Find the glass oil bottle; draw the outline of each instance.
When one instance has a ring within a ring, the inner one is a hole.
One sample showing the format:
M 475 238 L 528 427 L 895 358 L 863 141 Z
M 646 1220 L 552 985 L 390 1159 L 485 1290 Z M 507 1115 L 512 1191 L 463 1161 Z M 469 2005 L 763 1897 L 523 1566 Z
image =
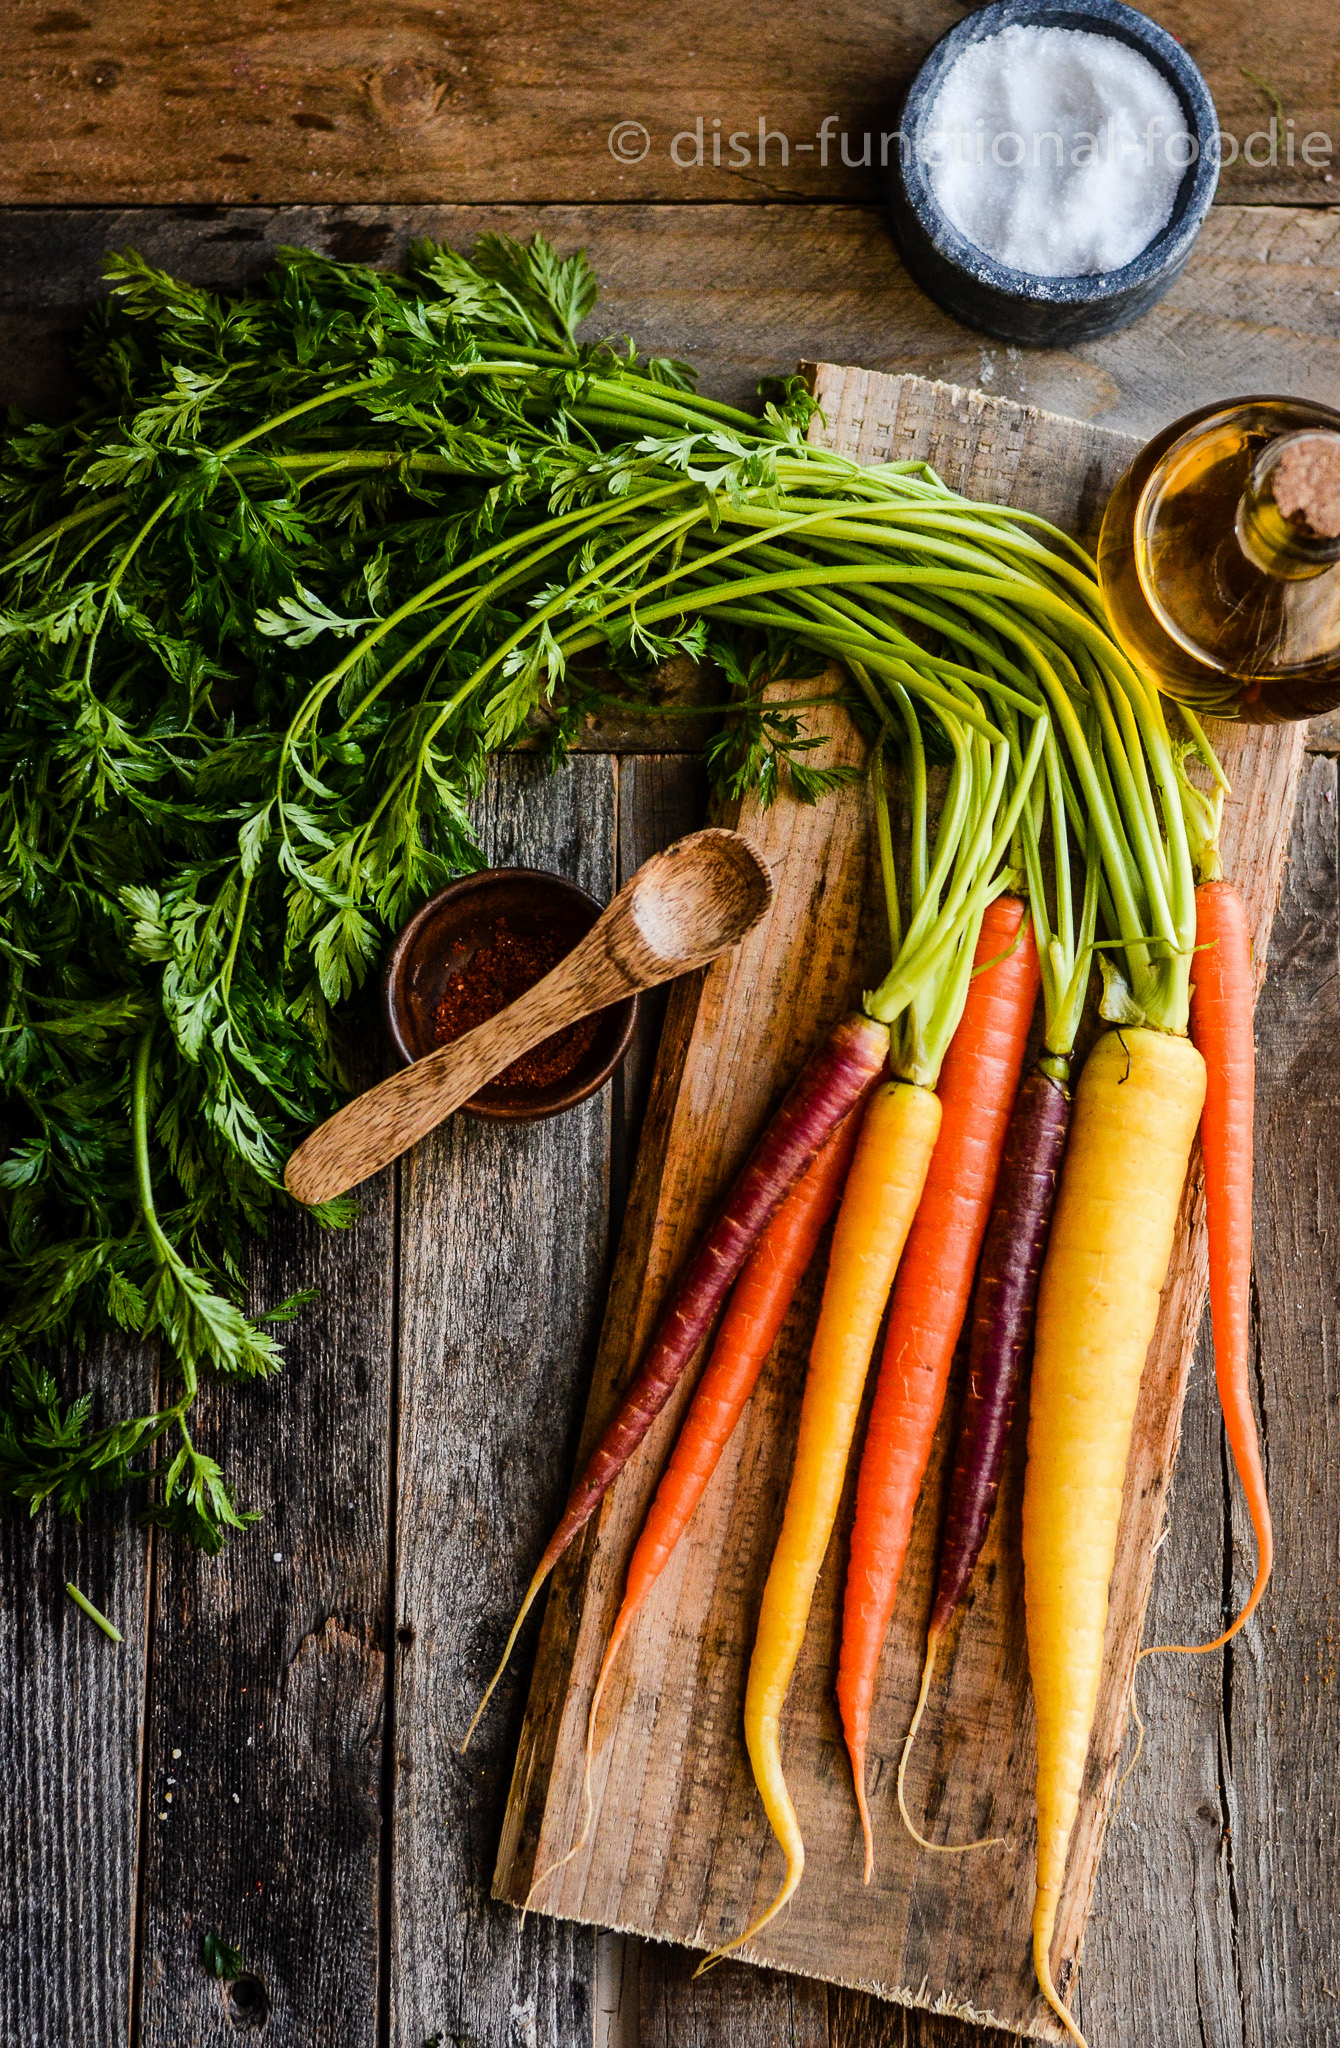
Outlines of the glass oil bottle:
M 1100 580 L 1115 633 L 1129 656 L 1171 697 L 1201 715 L 1271 723 L 1312 717 L 1340 705 L 1340 413 L 1307 401 L 1266 397 L 1209 406 L 1176 422 L 1148 444 L 1116 487 L 1103 520 L 1098 555 Z

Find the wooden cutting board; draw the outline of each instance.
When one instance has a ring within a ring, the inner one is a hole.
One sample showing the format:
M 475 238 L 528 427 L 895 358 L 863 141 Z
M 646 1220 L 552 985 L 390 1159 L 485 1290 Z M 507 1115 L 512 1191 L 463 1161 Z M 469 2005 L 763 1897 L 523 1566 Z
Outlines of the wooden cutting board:
M 743 1956 L 1047 2041 L 1062 2037 L 1035 1990 L 1029 1944 L 1034 1848 L 1034 1737 L 1024 1641 L 1019 1533 L 1022 1430 L 965 1616 L 946 1646 L 909 1781 L 910 1799 L 936 1840 L 1004 1834 L 1009 1848 L 943 1859 L 916 1851 L 897 1817 L 893 1778 L 916 1692 L 930 1599 L 954 1387 L 925 1485 L 881 1669 L 868 1761 L 878 1868 L 863 1886 L 859 1830 L 832 1686 L 853 1482 L 821 1578 L 783 1723 L 785 1765 L 807 1843 L 807 1875 L 793 1904 Z M 535 1897 L 538 1910 L 701 1948 L 735 1935 L 775 1892 L 783 1867 L 753 1786 L 741 1734 L 741 1702 L 761 1590 L 780 1522 L 823 1259 L 803 1287 L 728 1453 L 617 1663 L 602 1706 L 592 1784 L 596 1815 L 586 1845 Z M 746 803 L 737 821 L 773 865 L 778 889 L 770 915 L 735 954 L 674 990 L 598 1354 L 581 1453 L 583 1460 L 645 1344 L 668 1283 L 711 1215 L 759 1127 L 824 1030 L 878 976 L 886 945 L 865 791 L 857 784 L 810 810 L 785 799 L 767 814 Z M 965 494 L 1037 511 L 1091 542 L 1108 492 L 1139 445 L 1127 437 L 948 385 L 821 365 L 813 372 L 826 442 L 867 462 L 922 456 Z M 633 1544 L 690 1392 L 692 1372 L 553 1582 L 495 1871 L 495 1896 L 517 1904 L 581 1831 L 584 1738 L 589 1700 Z M 1078 1959 L 1125 1732 L 1130 1684 L 1175 1459 L 1182 1402 L 1205 1291 L 1205 1248 L 1197 1156 L 1137 1411 L 1108 1629 L 1106 1668 L 1059 1923 L 1064 1991 Z M 1233 785 L 1222 838 L 1226 869 L 1246 895 L 1260 972 L 1280 882 L 1305 729 L 1218 729 L 1214 736 Z M 860 761 L 862 743 L 839 711 L 828 758 Z

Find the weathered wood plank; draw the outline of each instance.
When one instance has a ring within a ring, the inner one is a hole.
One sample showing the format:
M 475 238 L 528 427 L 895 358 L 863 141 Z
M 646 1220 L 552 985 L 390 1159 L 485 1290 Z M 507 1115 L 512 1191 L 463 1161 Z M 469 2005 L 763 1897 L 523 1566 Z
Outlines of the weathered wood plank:
M 832 206 L 382 206 L 223 208 L 177 213 L 110 208 L 70 211 L 18 210 L 0 216 L 0 338 L 8 397 L 33 407 L 58 407 L 71 390 L 58 344 L 96 293 L 104 251 L 127 244 L 201 282 L 233 288 L 255 275 L 276 245 L 298 242 L 347 258 L 394 263 L 416 233 L 465 246 L 485 227 L 527 236 L 538 227 L 563 248 L 586 246 L 604 287 L 591 332 L 630 332 L 645 344 L 695 361 L 709 393 L 748 402 L 760 377 L 790 371 L 801 358 L 916 372 L 1142 435 L 1217 395 L 1262 389 L 1340 403 L 1340 210 L 1215 207 L 1185 272 L 1168 296 L 1134 327 L 1073 350 L 1014 350 L 975 335 L 935 308 L 908 280 L 876 210 Z M 631 739 L 639 750 L 668 744 L 659 735 Z
M 1038 2008 L 1028 1956 L 1031 1728 L 1023 1655 L 1017 1542 L 1021 1445 L 985 1557 L 971 1624 L 952 1650 L 914 1793 L 950 1837 L 1003 1829 L 1015 1846 L 1011 1861 L 917 1859 L 888 1808 L 887 1790 L 916 1685 L 933 1547 L 939 1463 L 927 1488 L 886 1653 L 872 1746 L 878 1853 L 876 1882 L 864 1891 L 852 1856 L 854 1820 L 830 1694 L 840 1557 L 822 1575 L 789 1707 L 788 1749 L 820 1885 L 806 1888 L 751 1952 L 758 1958 L 1049 2037 L 1055 2024 Z M 620 1679 L 617 1669 L 593 1779 L 597 1816 L 586 1848 L 549 1881 L 547 1908 L 705 1946 L 737 1930 L 773 1891 L 777 1859 L 751 1788 L 736 1729 L 749 1629 L 780 1505 L 807 1321 L 799 1304 L 741 1434 L 651 1601 Z M 615 1279 L 587 1430 L 595 1428 L 648 1326 L 674 1260 L 730 1176 L 743 1131 L 757 1127 L 769 1092 L 852 983 L 860 885 L 846 914 L 816 872 L 834 852 L 795 809 L 786 821 L 748 814 L 748 830 L 788 853 L 774 917 L 729 965 L 709 970 L 700 1004 L 687 995 L 657 1076 L 657 1097 Z M 587 1699 L 633 1534 L 687 1388 L 670 1408 L 555 1584 L 523 1736 L 497 1883 L 514 1900 L 575 1837 Z M 1130 1464 L 1104 1685 L 1061 1925 L 1066 1956 L 1078 1953 L 1110 1796 L 1205 1277 L 1194 1166 L 1159 1331 L 1149 1357 Z M 818 386 L 842 442 L 869 457 L 918 451 L 969 490 L 1027 504 L 1040 472 L 1068 480 L 1074 525 L 1130 455 L 1120 440 L 953 390 L 821 369 Z M 1243 732 L 1220 735 L 1235 792 L 1225 811 L 1224 856 L 1244 889 L 1262 960 L 1282 859 L 1302 736 Z M 856 877 L 862 873 L 864 807 L 850 792 L 827 812 Z M 688 1043 L 679 1086 L 674 1055 Z M 820 976 L 823 1000 L 804 986 Z
M 701 824 L 705 810 L 705 778 L 701 762 L 681 756 L 633 754 L 620 760 L 618 775 L 618 879 L 620 887 L 648 857 Z M 633 1043 L 613 1082 L 610 1163 L 610 1228 L 612 1244 L 620 1233 L 670 991 L 668 986 L 644 993 Z M 647 1951 L 637 1937 L 604 1932 L 597 1936 L 597 1985 L 596 2048 L 642 2048 L 641 2015 L 647 2000 L 654 1999 L 656 1957 L 675 1954 L 670 1950 Z
M 1340 1183 L 1340 1085 L 1335 1052 L 1340 1009 L 1340 860 L 1336 840 L 1340 792 L 1335 761 L 1314 758 L 1307 767 L 1258 1028 L 1258 1189 L 1256 1207 L 1256 1386 L 1278 1544 L 1276 1572 L 1264 1606 L 1231 1648 L 1226 1670 L 1224 1744 L 1231 1764 L 1228 1863 L 1238 1925 L 1238 1984 L 1244 2048 L 1296 2041 L 1331 2048 L 1340 2040 L 1340 1873 L 1336 1857 L 1335 1762 L 1340 1724 L 1340 1532 L 1335 1477 L 1340 1451 L 1340 1368 L 1337 1364 L 1337 1187 Z M 1234 1600 L 1243 1598 L 1253 1552 L 1236 1497 Z
M 607 1248 L 610 1093 L 606 1090 L 563 1117 L 527 1126 L 490 1125 L 459 1116 L 411 1154 L 401 1169 L 395 1831 L 392 1939 L 392 2038 L 399 2048 L 419 2048 L 433 2034 L 493 2048 L 517 2040 L 574 2047 L 592 2037 L 593 1941 L 587 1932 L 491 1907 L 488 1880 L 524 1691 L 529 1636 L 464 1758 L 458 1747 L 504 1641 L 536 1553 L 560 1508 L 596 1329 Z M 606 899 L 615 888 L 615 763 L 587 755 L 550 779 L 534 761 L 495 763 L 476 819 L 490 860 L 554 868 Z
M 531 196 L 584 200 L 872 199 L 878 188 L 881 137 L 893 130 L 901 89 L 934 39 L 959 17 L 949 0 L 842 0 L 818 18 L 804 0 L 779 0 L 765 18 L 686 0 L 669 30 L 652 31 L 634 0 L 556 11 L 535 0 L 367 11 L 292 0 L 278 13 L 261 0 L 243 0 L 224 17 L 201 0 L 173 7 L 107 0 L 96 9 L 28 5 L 14 17 L 0 57 L 0 96 L 8 145 L 0 199 L 58 203 L 134 200 L 142 203 L 375 198 L 508 201 Z M 1300 147 L 1311 132 L 1340 138 L 1340 92 L 1318 54 L 1330 46 L 1327 0 L 1299 0 L 1271 15 L 1243 0 L 1167 0 L 1162 16 L 1204 68 L 1224 126 L 1242 146 L 1253 132 L 1263 136 L 1223 174 L 1227 196 L 1297 200 L 1323 197 L 1326 162 L 1312 168 Z M 617 157 L 610 132 L 629 121 L 645 125 L 645 155 L 635 136 Z M 1293 123 L 1270 161 L 1268 125 L 1277 103 Z M 760 164 L 760 117 L 776 136 Z M 704 164 L 694 165 L 697 122 L 705 127 Z M 818 126 L 831 113 L 836 125 L 825 143 Z
M 262 1511 L 264 1524 L 211 1560 L 175 1544 L 159 1544 L 147 1777 L 139 2048 L 220 2048 L 263 2020 L 266 2042 L 281 2048 L 371 2048 L 377 2037 L 389 1468 L 387 1443 L 392 1338 L 393 1192 L 389 1174 L 362 1189 L 362 1212 L 350 1235 L 323 1232 L 296 1214 L 254 1249 L 252 1281 L 258 1307 L 314 1284 L 321 1296 L 288 1331 L 284 1372 L 270 1384 L 206 1390 L 195 1439 L 225 1464 L 244 1504 Z M 210 1932 L 240 1947 L 249 1975 L 226 1990 L 204 1973 L 201 1949 Z
M 764 2048 L 827 2048 L 826 1991 L 813 1981 L 730 1965 L 695 1981 L 696 1959 L 665 1943 L 639 1944 L 638 1971 L 638 2042 L 644 2048 Z M 664 756 L 631 756 L 621 761 L 619 781 L 619 844 L 621 881 L 652 853 L 701 822 L 705 808 L 705 778 L 699 762 Z M 623 1084 L 622 1118 L 617 1093 L 612 1184 L 626 1189 L 639 1138 L 669 991 L 655 990 L 645 997 L 638 1036 L 619 1078 Z M 622 1221 L 625 1198 L 615 1203 L 615 1230 Z M 632 1949 L 637 1937 L 621 1938 Z
M 726 1963 L 701 1979 L 693 1975 L 698 1959 L 665 1944 L 646 1943 L 641 1964 L 641 2048 L 829 2048 L 828 1988 L 812 1980 Z
M 893 2005 L 868 1996 L 829 1986 L 829 2048 L 1016 2048 L 1016 2037 L 990 2028 L 977 2027 L 954 2019 Z
M 77 2041 L 116 2045 L 125 2040 L 130 2008 L 144 1699 L 149 1540 L 135 1519 L 139 1504 L 133 1493 L 91 1503 L 81 1526 L 44 1511 L 36 1521 L 12 1503 L 0 1511 L 0 1745 L 5 1787 L 0 1809 L 0 2044 L 13 2048 Z M 153 1363 L 124 1343 L 107 1342 L 80 1358 L 71 1383 L 100 1392 L 106 1417 L 148 1409 L 153 1404 Z M 117 1647 L 76 1609 L 63 1587 L 73 1582 L 120 1627 L 126 1641 Z
M 620 760 L 618 779 L 618 878 L 621 886 L 649 856 L 700 825 L 705 813 L 705 778 L 700 761 L 682 756 L 632 754 Z M 619 1241 L 670 991 L 668 986 L 644 993 L 637 1029 L 626 1059 L 614 1078 L 610 1163 L 610 1243 Z M 656 1957 L 673 1951 L 649 1951 L 638 1937 L 604 1932 L 598 1936 L 598 1981 L 611 2010 L 607 2016 L 597 2010 L 597 2048 L 645 2048 L 642 2015 L 654 1993 Z

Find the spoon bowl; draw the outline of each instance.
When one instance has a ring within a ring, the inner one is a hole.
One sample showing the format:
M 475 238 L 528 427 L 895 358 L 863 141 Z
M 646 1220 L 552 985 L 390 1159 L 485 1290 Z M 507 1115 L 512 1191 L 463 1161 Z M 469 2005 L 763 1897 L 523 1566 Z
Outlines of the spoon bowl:
M 507 1008 L 348 1103 L 302 1142 L 288 1161 L 284 1183 L 293 1197 L 309 1205 L 329 1200 L 386 1166 L 529 1050 L 569 1024 L 708 962 L 758 924 L 772 900 L 772 877 L 763 859 L 735 832 L 711 827 L 677 842 L 639 868 L 572 952 Z
M 773 882 L 764 863 L 739 833 L 709 828 L 678 842 L 646 863 L 629 884 L 631 919 L 639 940 L 666 969 L 666 975 L 684 972 L 708 960 L 755 924 L 768 906 Z

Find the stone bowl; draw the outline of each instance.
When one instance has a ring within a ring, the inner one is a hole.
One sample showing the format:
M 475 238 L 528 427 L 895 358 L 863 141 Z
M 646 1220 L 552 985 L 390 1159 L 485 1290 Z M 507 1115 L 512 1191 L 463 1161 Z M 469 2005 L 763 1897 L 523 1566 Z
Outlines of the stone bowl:
M 957 22 L 935 45 L 911 83 L 895 123 L 902 139 L 888 170 L 887 203 L 893 235 L 907 269 L 926 292 L 955 317 L 1006 342 L 1039 347 L 1060 347 L 1113 331 L 1134 321 L 1161 297 L 1183 268 L 1214 195 L 1219 169 L 1218 118 L 1203 77 L 1180 44 L 1154 21 L 1118 0 L 994 0 Z M 1198 153 L 1183 173 L 1169 222 L 1135 259 L 1117 270 L 1083 276 L 1041 277 L 1010 268 L 964 238 L 940 210 L 932 191 L 926 158 L 932 110 L 947 71 L 968 46 L 1015 25 L 1065 28 L 1107 34 L 1139 50 L 1167 79 L 1184 112 L 1187 133 L 1195 138 Z

